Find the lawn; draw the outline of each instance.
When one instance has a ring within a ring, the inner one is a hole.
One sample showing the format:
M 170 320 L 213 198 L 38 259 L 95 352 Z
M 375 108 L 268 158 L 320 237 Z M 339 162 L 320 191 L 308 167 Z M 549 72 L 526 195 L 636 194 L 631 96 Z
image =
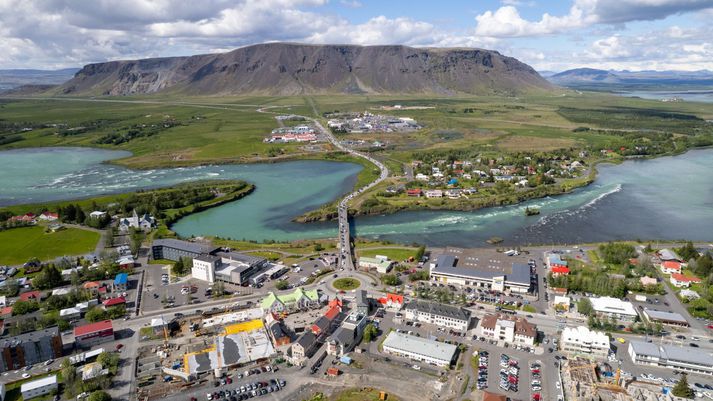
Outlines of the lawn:
M 339 278 L 332 283 L 334 287 L 339 290 L 348 291 L 356 289 L 360 287 L 360 281 L 352 278 Z
M 378 255 L 386 256 L 392 260 L 399 261 L 407 260 L 410 257 L 415 257 L 417 252 L 417 248 L 374 248 L 376 249 L 358 250 L 359 256 L 370 257 L 374 257 Z
M 70 228 L 53 233 L 45 233 L 42 226 L 33 226 L 0 231 L 0 264 L 16 265 L 24 263 L 34 256 L 42 260 L 50 260 L 62 256 L 74 256 L 93 252 L 100 238 L 99 233 L 82 229 Z
M 379 399 L 380 391 L 372 388 L 366 388 L 358 389 L 354 388 L 345 390 L 331 398 L 334 400 L 332 401 L 378 401 Z M 392 395 L 388 395 L 387 401 L 398 401 L 398 399 Z

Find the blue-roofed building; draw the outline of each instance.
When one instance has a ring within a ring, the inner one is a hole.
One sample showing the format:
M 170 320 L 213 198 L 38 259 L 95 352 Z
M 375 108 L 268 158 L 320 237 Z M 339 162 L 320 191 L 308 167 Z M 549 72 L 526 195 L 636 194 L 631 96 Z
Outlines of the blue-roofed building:
M 126 291 L 128 287 L 128 274 L 126 273 L 120 273 L 116 275 L 113 285 L 113 290 L 116 291 Z

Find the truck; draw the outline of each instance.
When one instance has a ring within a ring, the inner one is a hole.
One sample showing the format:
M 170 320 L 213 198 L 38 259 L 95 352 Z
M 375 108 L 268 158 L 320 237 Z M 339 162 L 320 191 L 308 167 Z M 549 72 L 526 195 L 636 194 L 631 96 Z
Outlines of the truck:
M 645 302 L 647 301 L 647 297 L 646 296 L 641 294 L 638 294 L 634 296 L 635 300 L 641 302 Z

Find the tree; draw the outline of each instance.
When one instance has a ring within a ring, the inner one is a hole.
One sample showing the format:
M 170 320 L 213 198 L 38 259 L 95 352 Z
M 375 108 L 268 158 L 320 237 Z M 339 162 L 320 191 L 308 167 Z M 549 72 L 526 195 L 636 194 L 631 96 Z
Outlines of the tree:
M 370 323 L 365 326 L 363 334 L 363 340 L 368 343 L 374 340 L 378 334 L 378 330 L 374 324 Z
M 278 290 L 285 290 L 289 288 L 289 282 L 286 280 L 278 280 L 275 285 L 275 288 Z
M 89 401 L 110 401 L 112 400 L 111 396 L 107 393 L 103 391 L 94 391 L 89 395 L 88 400 Z
M 384 284 L 393 286 L 398 285 L 401 283 L 399 279 L 396 275 L 392 274 L 384 274 L 381 279 Z
M 590 316 L 594 313 L 594 309 L 591 302 L 588 298 L 582 298 L 578 301 L 577 306 L 577 308 L 578 312 L 586 316 Z
M 692 242 L 688 241 L 683 247 L 679 248 L 676 250 L 679 255 L 683 260 L 687 261 L 693 259 L 698 258 L 699 254 Z
M 32 301 L 23 301 L 19 300 L 13 305 L 12 310 L 12 316 L 22 315 L 33 312 L 39 309 L 39 303 Z
M 695 397 L 695 392 L 689 385 L 687 379 L 687 374 L 683 373 L 680 379 L 677 384 L 673 387 L 672 393 L 674 396 L 691 399 Z
M 96 322 L 106 320 L 108 317 L 108 312 L 97 306 L 95 306 L 87 311 L 85 315 L 85 319 L 90 322 Z
M 108 352 L 103 352 L 97 357 L 97 361 L 101 364 L 103 368 L 108 369 L 111 374 L 116 374 L 118 367 L 120 359 L 118 353 Z
M 420 261 L 423 257 L 425 253 L 425 245 L 420 245 L 415 255 L 415 259 L 418 261 Z
M 173 273 L 180 276 L 184 275 L 184 265 L 183 258 L 179 258 L 174 264 L 172 270 Z
M 14 278 L 8 278 L 5 282 L 5 284 L 0 292 L 5 295 L 10 297 L 14 297 L 18 295 L 19 291 L 19 285 L 16 279 Z
M 316 252 L 320 252 L 324 249 L 321 243 L 316 243 L 314 246 L 314 251 Z

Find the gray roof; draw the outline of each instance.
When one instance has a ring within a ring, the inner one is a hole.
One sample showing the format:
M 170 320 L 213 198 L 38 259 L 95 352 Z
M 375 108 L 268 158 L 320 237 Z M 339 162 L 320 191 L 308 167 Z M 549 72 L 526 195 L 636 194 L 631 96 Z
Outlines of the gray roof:
M 505 276 L 505 282 L 530 286 L 530 269 L 528 265 L 524 264 L 513 263 L 511 273 L 507 274 L 501 271 L 457 266 L 455 255 L 444 254 L 437 257 L 435 266 L 431 272 L 442 274 L 475 278 L 487 280 L 492 280 L 494 277 Z
M 351 329 L 343 327 L 340 327 L 329 337 L 329 341 L 333 341 L 340 344 L 349 345 L 351 344 L 355 337 L 355 332 Z
M 219 248 L 205 244 L 192 242 L 173 239 L 168 239 L 158 239 L 153 241 L 152 247 L 160 246 L 173 248 L 189 252 L 201 254 L 207 254 L 212 252 Z
M 699 349 L 669 345 L 659 345 L 652 343 L 637 341 L 631 341 L 630 345 L 634 350 L 637 355 L 643 355 L 656 357 L 665 360 L 682 362 L 690 364 L 703 366 L 709 368 L 713 368 L 713 355 L 709 352 Z
M 218 252 L 217 255 L 223 258 L 230 259 L 236 261 L 245 263 L 252 266 L 253 265 L 264 263 L 267 260 L 264 258 L 256 257 L 254 256 L 232 251 L 233 252 Z
M 462 308 L 444 304 L 419 300 L 413 300 L 406 305 L 404 309 L 409 310 L 414 309 L 418 311 L 433 314 L 440 316 L 444 316 L 465 321 L 470 321 L 471 312 Z
M 29 332 L 15 336 L 5 338 L 0 341 L 0 348 L 4 348 L 10 346 L 16 346 L 22 343 L 27 342 L 36 342 L 45 337 L 56 337 L 60 336 L 59 328 L 56 326 L 47 328 L 41 330 L 37 330 Z
M 368 306 L 369 304 L 367 297 L 367 291 L 365 290 L 360 290 L 356 292 L 356 302 L 357 306 Z
M 315 335 L 310 331 L 306 331 L 297 339 L 296 343 L 300 345 L 306 350 L 312 347 L 312 346 L 316 341 L 317 339 Z
M 688 324 L 687 319 L 680 314 L 675 312 L 669 312 L 654 310 L 646 308 L 643 312 L 652 319 L 659 320 L 679 322 Z
M 277 321 L 276 321 L 271 324 L 268 327 L 273 337 L 273 338 L 278 339 L 287 336 L 287 335 L 282 327 L 281 323 Z
M 221 258 L 217 256 L 211 255 L 200 255 L 195 258 L 195 259 L 205 262 L 214 263 L 217 261 L 221 260 Z
M 457 349 L 456 345 L 439 342 L 394 331 L 391 331 L 383 343 L 383 347 L 388 347 L 396 349 L 400 351 L 424 355 L 440 360 L 451 361 Z

